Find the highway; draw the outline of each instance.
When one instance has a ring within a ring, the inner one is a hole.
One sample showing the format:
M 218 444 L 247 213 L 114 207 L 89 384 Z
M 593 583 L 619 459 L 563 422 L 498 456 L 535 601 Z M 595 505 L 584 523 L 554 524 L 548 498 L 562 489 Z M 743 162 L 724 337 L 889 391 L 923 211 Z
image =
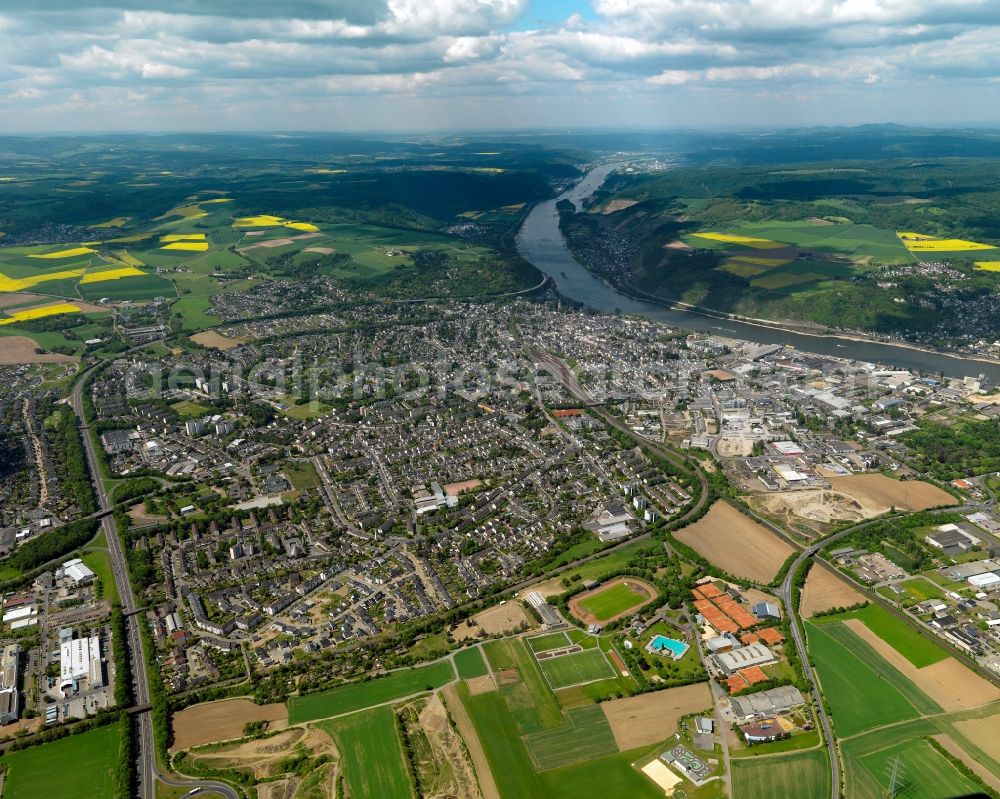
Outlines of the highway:
M 110 513 L 102 517 L 102 526 L 107 540 L 112 569 L 125 617 L 127 648 L 132 671 L 134 704 L 140 708 L 150 705 L 149 681 L 139 625 L 139 614 L 135 613 L 137 606 L 130 579 L 124 550 Z M 229 785 L 215 781 L 194 781 L 178 780 L 161 772 L 157 764 L 151 713 L 147 710 L 135 714 L 138 732 L 136 740 L 138 777 L 137 794 L 142 799 L 155 799 L 157 780 L 175 787 L 201 788 L 218 794 L 228 799 L 240 799 L 239 794 Z M 83 411 L 83 392 L 89 379 L 102 364 L 98 364 L 82 373 L 74 386 L 70 399 L 72 407 L 77 417 L 96 498 L 101 511 L 108 511 L 111 507 L 105 491 L 92 439 Z
M 805 560 L 813 557 L 819 548 L 848 535 L 873 522 L 869 522 L 846 529 L 816 543 L 808 549 L 800 552 L 789 568 L 782 582 L 778 592 L 785 608 L 796 649 L 803 671 L 811 686 L 816 712 L 822 729 L 830 763 L 832 799 L 840 799 L 840 764 L 837 744 L 814 672 L 809 661 L 805 638 L 792 595 L 793 580 L 796 571 Z

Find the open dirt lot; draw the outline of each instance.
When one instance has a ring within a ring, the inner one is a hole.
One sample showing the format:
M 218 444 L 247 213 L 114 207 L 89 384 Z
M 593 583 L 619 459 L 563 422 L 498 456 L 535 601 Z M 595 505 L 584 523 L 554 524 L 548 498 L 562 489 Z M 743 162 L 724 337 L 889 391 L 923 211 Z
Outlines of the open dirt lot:
M 831 477 L 829 480 L 833 489 L 853 497 L 867 510 L 876 515 L 886 512 L 893 506 L 910 511 L 916 511 L 943 505 L 953 505 L 958 503 L 953 496 L 931 484 L 920 481 L 897 481 L 880 474 L 863 474 L 844 477 Z
M 1000 713 L 986 717 L 957 721 L 953 723 L 954 728 L 962 735 L 974 742 L 987 755 L 996 762 L 1000 762 Z
M 564 593 L 567 589 L 562 583 L 560 578 L 551 578 L 532 585 L 527 590 L 536 591 L 546 598 Z
M 518 630 L 523 623 L 534 627 L 534 623 L 520 604 L 514 601 L 509 601 L 504 605 L 498 605 L 487 609 L 472 617 L 475 621 L 476 625 L 470 625 L 468 621 L 461 622 L 452 632 L 453 637 L 459 641 L 478 637 L 480 630 L 485 631 L 488 635 L 501 634 Z
M 191 340 L 206 347 L 224 351 L 234 348 L 246 342 L 245 339 L 227 337 L 215 331 L 205 331 L 190 336 Z
M 153 524 L 164 520 L 169 517 L 157 514 L 149 514 L 145 513 L 145 507 L 144 503 L 139 503 L 130 507 L 127 513 L 136 525 Z
M 750 505 L 764 514 L 791 522 L 793 517 L 826 524 L 836 521 L 860 521 L 871 518 L 877 514 L 852 497 L 840 492 L 821 489 L 812 489 L 799 491 L 779 492 L 756 495 L 750 498 Z
M 455 729 L 449 724 L 447 711 L 439 695 L 434 694 L 427 700 L 419 714 L 419 723 L 428 738 L 435 761 L 436 771 L 442 778 L 429 786 L 422 786 L 424 795 L 431 799 L 456 796 L 478 799 L 482 796 L 480 792 L 474 766 Z
M 497 687 L 492 676 L 488 674 L 479 677 L 475 677 L 467 680 L 467 685 L 471 695 L 477 695 L 491 692 L 497 690 Z
M 27 293 L 4 293 L 0 295 L 0 308 L 31 303 L 40 303 L 44 301 L 51 301 L 53 298 L 42 295 Z
M 446 484 L 443 488 L 445 493 L 450 496 L 457 496 L 464 492 L 477 488 L 482 485 L 482 481 L 475 479 L 471 479 L 465 481 Z
M 675 733 L 678 721 L 682 716 L 712 707 L 712 699 L 708 684 L 704 682 L 626 698 L 603 702 L 601 706 L 608 720 L 620 752 L 662 741 Z
M 912 663 L 873 632 L 860 619 L 848 619 L 843 622 L 892 665 L 945 710 L 950 712 L 978 707 L 1000 699 L 1000 689 L 984 679 L 953 657 L 949 657 L 932 665 L 918 669 Z
M 484 799 L 501 799 L 500 794 L 493 777 L 483 746 L 476 733 L 475 728 L 462 701 L 457 694 L 455 686 L 450 685 L 443 690 L 443 697 L 447 708 L 451 714 L 459 734 L 465 742 L 472 760 Z
M 190 757 L 204 769 L 250 769 L 258 779 L 284 773 L 281 762 L 294 752 L 304 749 L 313 755 L 334 754 L 335 750 L 333 740 L 325 731 L 313 727 L 307 728 L 296 727 L 284 731 L 273 737 L 236 744 L 220 748 L 211 747 L 209 752 L 204 750 L 192 752 Z
M 279 238 L 260 242 L 247 246 L 238 249 L 238 252 L 245 252 L 259 248 L 265 248 L 269 249 L 283 246 L 294 243 L 292 238 Z
M 992 789 L 1000 792 L 1000 778 L 982 764 L 977 761 L 947 734 L 939 734 L 932 736 L 947 752 L 961 761 Z M 995 740 L 998 733 L 994 731 L 993 735 Z
M 609 201 L 604 206 L 602 210 L 602 214 L 609 214 L 632 207 L 637 204 L 638 201 L 622 198 L 618 198 Z
M 753 440 L 736 437 L 724 437 L 717 440 L 716 451 L 719 457 L 747 457 L 751 455 L 753 450 Z
M 792 547 L 760 525 L 742 514 L 726 502 L 718 501 L 711 508 L 706 515 L 693 524 L 674 534 L 677 539 L 691 547 L 706 559 L 733 575 L 763 583 L 769 582 L 775 575 L 785 560 L 793 551 Z
M 810 571 L 801 595 L 800 608 L 800 614 L 808 619 L 817 613 L 838 607 L 849 607 L 864 600 L 864 596 L 846 582 L 830 572 L 830 571 L 816 563 Z
M 284 704 L 257 705 L 247 699 L 229 699 L 195 705 L 179 711 L 173 718 L 174 739 L 173 752 L 208 743 L 229 740 L 242 737 L 244 724 L 251 721 L 269 721 L 271 730 L 282 728 L 288 725 L 287 709 Z
M 606 624 L 634 612 L 635 608 L 656 597 L 658 592 L 652 585 L 633 577 L 611 580 L 591 590 L 576 595 L 570 600 L 568 605 L 570 612 L 585 624 L 599 623 Z M 595 616 L 583 606 L 588 599 L 619 585 L 627 585 L 636 595 L 634 605 L 617 614 L 607 618 L 601 619 Z
M 6 365 L 32 363 L 51 363 L 76 361 L 74 357 L 53 353 L 39 353 L 40 346 L 31 338 L 24 336 L 1 336 L 0 341 L 0 365 Z

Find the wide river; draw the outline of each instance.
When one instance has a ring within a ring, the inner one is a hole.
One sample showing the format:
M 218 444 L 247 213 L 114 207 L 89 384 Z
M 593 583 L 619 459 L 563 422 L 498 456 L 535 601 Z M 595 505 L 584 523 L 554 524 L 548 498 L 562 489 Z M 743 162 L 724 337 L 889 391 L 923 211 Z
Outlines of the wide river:
M 957 377 L 985 374 L 993 385 L 1000 383 L 1000 364 L 921 350 L 885 343 L 858 341 L 839 337 L 798 333 L 725 319 L 718 319 L 630 297 L 594 276 L 571 255 L 559 227 L 556 206 L 557 200 L 568 199 L 578 205 L 599 188 L 618 164 L 606 164 L 592 169 L 576 184 L 557 198 L 536 205 L 526 218 L 517 237 L 518 250 L 523 257 L 553 279 L 564 296 L 597 310 L 639 315 L 686 329 L 768 344 L 786 344 L 802 351 Z

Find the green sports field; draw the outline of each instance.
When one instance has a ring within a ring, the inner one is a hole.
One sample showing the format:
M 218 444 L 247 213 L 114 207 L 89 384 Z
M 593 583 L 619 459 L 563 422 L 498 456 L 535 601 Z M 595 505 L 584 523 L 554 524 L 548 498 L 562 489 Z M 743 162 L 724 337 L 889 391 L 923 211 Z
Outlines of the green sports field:
M 539 661 L 538 665 L 552 689 L 555 690 L 593 681 L 616 677 L 617 673 L 600 649 L 591 649 L 576 653 Z
M 388 707 L 381 707 L 337 719 L 321 722 L 318 726 L 330 733 L 336 742 L 338 751 L 343 763 L 347 785 L 352 799 L 408 799 L 414 795 L 412 786 L 404 765 L 404 757 L 392 709 Z
M 572 642 L 565 632 L 556 632 L 536 636 L 526 639 L 527 644 L 531 651 L 537 653 L 569 646 Z
M 464 679 L 469 679 L 486 675 L 488 670 L 480 648 L 476 647 L 472 647 L 455 652 L 454 659 L 455 665 L 459 678 Z
M 55 797 L 72 797 L 76 799 L 105 799 L 114 795 L 113 775 L 118 755 L 121 732 L 120 724 L 114 723 L 90 731 L 5 755 L 0 760 L 8 769 L 2 796 L 20 799 L 51 799 Z
M 823 799 L 830 795 L 830 776 L 827 752 L 824 748 L 818 750 L 766 758 L 736 760 L 732 763 L 733 799 L 773 799 L 777 797 L 794 797 L 798 799 Z
M 289 722 L 293 724 L 340 715 L 396 700 L 431 689 L 440 688 L 453 680 L 455 676 L 450 660 L 395 672 L 372 680 L 346 685 L 319 693 L 292 697 L 288 700 Z
M 633 582 L 619 582 L 614 585 L 599 591 L 580 603 L 581 607 L 599 621 L 603 622 L 616 617 L 628 611 L 639 607 L 647 602 L 650 598 L 647 593 Z

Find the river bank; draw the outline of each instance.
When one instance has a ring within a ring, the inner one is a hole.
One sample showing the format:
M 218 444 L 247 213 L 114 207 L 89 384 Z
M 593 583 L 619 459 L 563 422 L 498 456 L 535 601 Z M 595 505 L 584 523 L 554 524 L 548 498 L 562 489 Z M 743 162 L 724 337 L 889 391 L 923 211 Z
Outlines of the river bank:
M 558 197 L 538 204 L 526 216 L 515 241 L 520 255 L 551 277 L 562 295 L 585 306 L 602 311 L 637 315 L 698 332 L 711 333 L 767 344 L 782 344 L 806 352 L 960 378 L 984 374 L 995 384 L 1000 384 L 1000 360 L 969 356 L 937 350 L 906 342 L 888 342 L 858 334 L 833 334 L 797 329 L 762 319 L 746 318 L 625 292 L 594 275 L 573 257 L 559 228 L 557 202 L 566 199 L 577 204 L 597 190 L 618 164 L 604 164 L 591 169 L 573 186 Z

